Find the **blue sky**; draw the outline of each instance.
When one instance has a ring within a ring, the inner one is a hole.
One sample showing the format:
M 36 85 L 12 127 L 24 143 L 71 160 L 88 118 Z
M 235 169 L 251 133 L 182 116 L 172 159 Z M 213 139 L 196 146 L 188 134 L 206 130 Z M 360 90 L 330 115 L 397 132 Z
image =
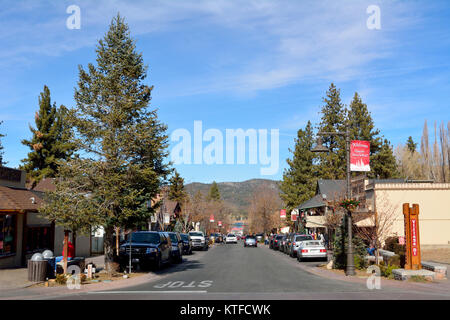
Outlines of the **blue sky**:
M 280 179 L 297 131 L 309 120 L 317 124 L 322 99 L 331 81 L 341 89 L 343 102 L 348 104 L 355 91 L 359 92 L 372 114 L 376 125 L 393 144 L 404 143 L 410 134 L 416 141 L 420 140 L 424 119 L 432 128 L 433 121 L 449 121 L 450 82 L 450 3 L 446 1 L 327 1 L 323 0 L 303 1 L 206 1 L 200 0 L 168 1 L 115 1 L 109 0 L 87 1 L 0 1 L 0 120 L 4 121 L 0 129 L 4 135 L 5 159 L 12 168 L 18 166 L 29 150 L 19 142 L 31 136 L 27 124 L 33 124 L 39 94 L 45 84 L 50 87 L 53 101 L 71 107 L 75 106 L 73 95 L 78 76 L 77 67 L 95 61 L 95 44 L 104 34 L 112 17 L 119 11 L 125 18 L 149 69 L 147 83 L 154 85 L 152 107 L 158 108 L 160 119 L 168 125 L 168 134 L 179 128 L 184 128 L 192 132 L 194 120 L 202 120 L 204 129 L 215 128 L 225 133 L 225 129 L 280 129 L 280 168 L 275 175 L 261 176 L 260 165 L 181 165 L 176 167 L 187 182 L 241 181 L 253 178 Z M 77 30 L 66 29 L 66 8 L 73 3 L 81 8 L 81 28 Z M 381 10 L 381 30 L 369 30 L 365 24 L 369 16 L 365 9 L 370 5 L 378 5 Z

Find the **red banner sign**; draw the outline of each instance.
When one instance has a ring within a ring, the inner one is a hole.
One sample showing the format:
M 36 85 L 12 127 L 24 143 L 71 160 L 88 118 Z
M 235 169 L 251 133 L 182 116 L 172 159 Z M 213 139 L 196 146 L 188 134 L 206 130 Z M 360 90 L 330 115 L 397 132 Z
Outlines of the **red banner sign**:
M 281 209 L 280 212 L 280 217 L 281 219 L 285 219 L 286 217 L 286 210 L 285 209 Z
M 218 221 L 218 226 L 221 227 L 222 225 L 222 221 Z
M 413 256 L 417 256 L 418 255 L 418 251 L 417 234 L 417 220 L 415 219 L 411 219 L 411 251 Z
M 212 213 L 210 216 L 210 222 L 214 222 L 215 220 L 214 221 L 214 216 Z
M 352 140 L 350 147 L 350 171 L 361 171 L 366 172 L 370 171 L 370 141 L 366 141 Z

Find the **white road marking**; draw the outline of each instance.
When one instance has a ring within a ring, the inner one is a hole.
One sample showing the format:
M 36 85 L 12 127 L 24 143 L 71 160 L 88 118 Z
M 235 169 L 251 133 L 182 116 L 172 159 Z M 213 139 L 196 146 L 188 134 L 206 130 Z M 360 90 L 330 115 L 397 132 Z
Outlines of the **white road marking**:
M 192 291 L 186 290 L 181 290 L 175 291 L 177 290 L 168 291 L 157 290 L 153 291 L 105 291 L 87 292 L 90 294 L 140 294 L 159 293 L 205 293 L 209 292 L 205 290 L 204 291 L 198 290 L 190 290 Z

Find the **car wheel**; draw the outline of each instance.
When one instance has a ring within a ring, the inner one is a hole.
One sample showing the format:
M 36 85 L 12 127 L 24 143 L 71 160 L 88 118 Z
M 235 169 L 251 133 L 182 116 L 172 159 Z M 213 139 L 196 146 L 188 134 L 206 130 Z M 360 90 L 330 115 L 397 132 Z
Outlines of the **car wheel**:
M 155 262 L 153 267 L 155 271 L 160 270 L 162 267 L 162 262 L 160 257 L 159 256 Z

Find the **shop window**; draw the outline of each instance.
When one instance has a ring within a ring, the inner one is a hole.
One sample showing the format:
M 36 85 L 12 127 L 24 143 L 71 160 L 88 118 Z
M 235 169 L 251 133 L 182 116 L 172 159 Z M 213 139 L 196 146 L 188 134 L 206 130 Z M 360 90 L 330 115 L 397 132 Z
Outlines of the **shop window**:
M 47 249 L 52 249 L 52 245 L 51 226 L 40 226 L 38 227 L 27 227 L 27 233 L 26 250 L 27 252 L 40 251 Z
M 0 215 L 0 256 L 14 254 L 16 251 L 16 215 Z

